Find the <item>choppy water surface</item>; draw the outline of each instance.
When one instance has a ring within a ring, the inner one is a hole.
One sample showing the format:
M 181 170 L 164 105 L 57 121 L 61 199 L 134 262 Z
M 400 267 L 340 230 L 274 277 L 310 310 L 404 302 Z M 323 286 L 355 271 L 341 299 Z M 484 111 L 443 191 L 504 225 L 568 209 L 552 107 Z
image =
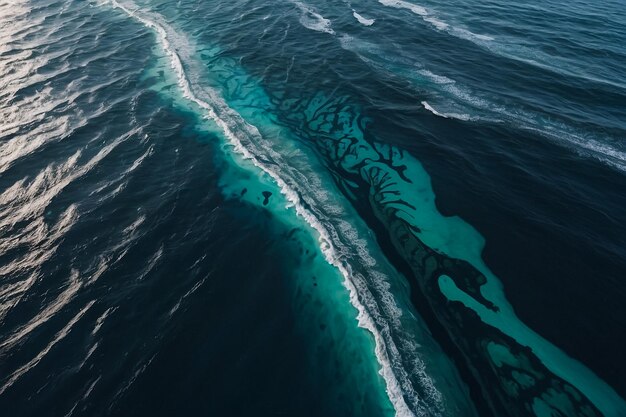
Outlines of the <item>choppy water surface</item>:
M 420 2 L 397 0 L 334 1 L 7 0 L 0 4 L 0 409 L 12 416 L 186 415 L 411 416 L 626 416 L 626 282 L 626 12 L 620 0 L 598 3 L 552 1 Z

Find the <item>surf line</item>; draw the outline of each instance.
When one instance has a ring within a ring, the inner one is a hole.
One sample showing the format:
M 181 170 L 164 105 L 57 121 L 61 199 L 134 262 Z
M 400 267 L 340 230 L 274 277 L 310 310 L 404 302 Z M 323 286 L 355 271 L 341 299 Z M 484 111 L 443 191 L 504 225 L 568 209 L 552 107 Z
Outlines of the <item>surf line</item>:
M 246 148 L 230 127 L 227 121 L 219 116 L 213 105 L 199 98 L 195 95 L 186 74 L 181 60 L 175 49 L 171 46 L 166 29 L 157 23 L 137 14 L 137 9 L 131 10 L 116 0 L 109 0 L 111 4 L 156 33 L 160 44 L 170 61 L 171 67 L 175 72 L 178 80 L 178 84 L 184 98 L 206 111 L 209 118 L 217 124 L 236 151 L 246 159 L 250 161 L 274 180 L 287 200 L 294 206 L 296 213 L 304 219 L 319 235 L 318 241 L 320 245 L 320 249 L 327 262 L 337 268 L 344 278 L 344 284 L 348 291 L 350 303 L 358 310 L 357 318 L 358 326 L 367 330 L 373 335 L 375 343 L 375 355 L 381 368 L 379 372 L 386 384 L 386 391 L 397 417 L 415 417 L 414 413 L 408 406 L 405 400 L 402 385 L 394 373 L 385 342 L 364 305 L 359 300 L 358 290 L 353 281 L 350 266 L 343 262 L 333 243 L 329 232 L 315 215 L 303 205 L 297 191 L 292 188 L 278 174 Z M 257 128 L 245 122 L 247 126 L 256 134 L 260 135 Z

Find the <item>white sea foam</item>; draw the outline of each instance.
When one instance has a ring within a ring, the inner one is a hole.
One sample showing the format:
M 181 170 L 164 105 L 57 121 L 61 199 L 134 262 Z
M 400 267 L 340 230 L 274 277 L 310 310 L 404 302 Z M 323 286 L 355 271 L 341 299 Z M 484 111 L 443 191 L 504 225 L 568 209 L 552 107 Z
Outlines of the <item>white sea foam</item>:
M 424 69 L 417 72 L 433 82 L 441 86 L 442 89 L 461 101 L 474 107 L 481 109 L 500 110 L 491 103 L 481 98 L 464 88 L 457 85 L 456 81 L 445 76 L 439 75 Z
M 444 76 L 438 75 L 426 70 L 419 70 L 418 72 L 437 84 L 441 85 L 442 89 L 465 106 L 471 107 L 480 112 L 480 116 L 471 116 L 467 114 L 443 113 L 436 110 L 427 102 L 422 102 L 425 108 L 437 116 L 453 118 L 464 120 L 488 120 L 494 122 L 501 122 L 505 120 L 520 129 L 532 132 L 554 141 L 573 150 L 582 156 L 594 158 L 607 165 L 622 171 L 626 172 L 626 152 L 610 144 L 602 138 L 590 137 L 563 124 L 553 122 L 543 126 L 539 120 L 539 115 L 525 110 L 509 108 L 492 102 L 479 96 L 467 88 L 457 85 L 456 81 Z
M 538 128 L 528 124 L 518 126 L 526 130 L 531 131 L 565 145 L 569 145 L 572 149 L 582 156 L 595 158 L 605 164 L 621 171 L 626 172 L 626 152 L 616 148 L 609 144 L 596 139 L 572 132 L 565 132 L 550 128 Z
M 375 23 L 375 19 L 368 19 L 364 17 L 358 13 L 353 9 L 353 15 L 359 23 L 360 23 L 365 26 L 370 26 L 374 24 Z
M 460 38 L 465 39 L 471 41 L 475 43 L 484 44 L 484 43 L 494 41 L 495 39 L 489 35 L 477 34 L 465 29 L 455 27 L 450 29 L 450 33 Z
M 425 76 L 432 81 L 438 84 L 454 84 L 456 80 L 453 80 L 447 77 L 440 75 L 435 74 L 430 71 L 426 70 L 420 70 L 417 72 Z
M 391 7 L 408 10 L 412 12 L 417 15 L 424 17 L 429 15 L 428 11 L 424 7 L 401 0 L 379 0 L 379 4 L 380 3 L 386 6 Z
M 438 112 L 433 108 L 425 101 L 421 101 L 422 105 L 429 111 L 434 114 L 441 117 L 447 118 L 447 116 L 442 114 Z
M 305 27 L 311 30 L 322 32 L 334 35 L 335 33 L 331 26 L 331 21 L 320 14 L 313 8 L 300 2 L 296 1 L 292 3 L 297 6 L 301 13 L 299 21 Z
M 609 139 L 590 137 L 563 124 L 557 124 L 553 121 L 548 124 L 542 124 L 539 115 L 525 110 L 508 108 L 480 97 L 469 89 L 459 85 L 453 80 L 447 77 L 435 74 L 427 70 L 420 70 L 418 72 L 437 84 L 441 85 L 442 89 L 465 106 L 473 108 L 481 112 L 481 116 L 471 116 L 467 114 L 447 113 L 438 112 L 428 103 L 424 101 L 422 103 L 427 110 L 438 116 L 467 120 L 488 120 L 494 122 L 500 122 L 506 120 L 517 128 L 532 132 L 554 141 L 573 150 L 582 156 L 594 158 L 605 164 L 622 171 L 626 172 L 626 152 L 609 143 Z
M 626 84 L 619 82 L 598 74 L 594 74 L 592 70 L 583 70 L 565 58 L 552 55 L 526 46 L 516 38 L 500 39 L 497 43 L 495 38 L 488 35 L 475 33 L 467 29 L 452 25 L 432 16 L 431 12 L 423 7 L 400 0 L 379 0 L 380 3 L 386 6 L 409 10 L 423 18 L 423 20 L 433 25 L 437 30 L 444 31 L 456 37 L 467 40 L 487 49 L 491 52 L 504 57 L 515 60 L 556 73 L 576 77 L 622 89 L 626 89 Z
M 154 21 L 139 15 L 116 0 L 110 0 L 113 5 L 158 34 L 158 41 L 171 62 L 171 66 L 177 76 L 179 88 L 185 98 L 207 112 L 208 117 L 219 126 L 235 151 L 251 162 L 272 178 L 279 187 L 282 193 L 295 209 L 296 213 L 304 219 L 319 235 L 320 248 L 327 262 L 336 267 L 344 277 L 344 284 L 348 290 L 351 304 L 358 310 L 357 320 L 359 326 L 371 332 L 375 341 L 375 355 L 381 367 L 380 373 L 386 382 L 387 393 L 398 417 L 407 417 L 415 415 L 404 399 L 409 398 L 419 414 L 428 415 L 423 406 L 416 405 L 419 401 L 405 370 L 398 366 L 401 362 L 400 354 L 390 335 L 391 330 L 385 320 L 381 320 L 380 309 L 368 289 L 364 277 L 353 272 L 340 247 L 337 231 L 314 214 L 315 208 L 308 204 L 304 204 L 301 196 L 297 189 L 290 185 L 292 181 L 282 178 L 274 164 L 266 162 L 265 158 L 259 157 L 245 146 L 236 133 L 241 128 L 255 137 L 261 136 L 257 128 L 244 121 L 218 97 L 211 91 L 203 90 L 202 95 L 210 96 L 210 102 L 202 99 L 196 95 L 187 75 L 178 52 L 170 42 L 170 35 L 177 36 L 172 30 L 166 30 L 166 24 L 159 24 Z M 427 375 L 424 375 L 424 381 L 433 397 L 440 395 Z M 381 286 L 378 291 L 384 291 L 384 279 L 380 278 Z M 362 252 L 361 256 L 372 259 L 369 254 Z M 393 300 L 387 289 L 387 297 Z M 388 309 L 394 310 L 390 303 Z
M 432 24 L 435 28 L 442 31 L 445 30 L 449 29 L 450 25 L 436 18 L 432 17 L 425 17 L 424 20 L 425 21 Z
M 444 76 L 438 75 L 426 70 L 417 71 L 441 86 L 443 90 L 465 105 L 484 113 L 479 116 L 471 116 L 466 114 L 446 113 L 439 112 L 426 102 L 422 102 L 425 108 L 437 116 L 453 118 L 464 120 L 490 120 L 494 122 L 500 122 L 506 120 L 517 128 L 535 133 L 554 141 L 573 150 L 582 156 L 594 158 L 607 165 L 622 171 L 626 172 L 626 152 L 605 141 L 600 138 L 590 137 L 565 125 L 552 122 L 548 125 L 543 125 L 538 120 L 540 116 L 534 113 L 525 110 L 508 108 L 480 97 L 468 89 L 458 85 L 455 81 Z M 488 114 L 497 114 L 497 119 Z
M 443 113 L 439 112 L 432 107 L 428 102 L 424 101 L 420 102 L 425 108 L 425 109 L 429 111 L 433 114 L 440 117 L 445 118 L 451 118 L 466 121 L 472 120 L 471 116 L 467 114 L 449 113 Z
M 495 39 L 487 35 L 476 34 L 466 29 L 453 26 L 434 16 L 432 12 L 422 6 L 402 0 L 379 0 L 379 3 L 389 7 L 408 10 L 422 18 L 422 20 L 430 24 L 438 31 L 444 31 L 454 36 L 474 42 L 485 42 L 492 41 Z

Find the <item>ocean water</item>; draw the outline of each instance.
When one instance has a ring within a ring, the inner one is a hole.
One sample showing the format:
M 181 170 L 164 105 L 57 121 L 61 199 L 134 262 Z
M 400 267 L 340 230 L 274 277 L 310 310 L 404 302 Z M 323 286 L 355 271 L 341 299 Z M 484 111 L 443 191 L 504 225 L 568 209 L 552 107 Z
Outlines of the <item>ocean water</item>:
M 264 1 L 258 0 L 0 0 L 0 409 L 3 416 L 465 416 L 626 416 L 626 101 L 626 5 L 622 2 L 463 0 Z

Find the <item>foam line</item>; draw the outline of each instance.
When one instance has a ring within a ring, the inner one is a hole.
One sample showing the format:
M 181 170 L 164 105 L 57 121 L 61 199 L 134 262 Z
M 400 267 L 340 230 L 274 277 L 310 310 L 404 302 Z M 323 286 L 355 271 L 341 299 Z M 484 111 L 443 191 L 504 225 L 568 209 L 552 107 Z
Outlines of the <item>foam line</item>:
M 606 139 L 590 137 L 583 132 L 576 131 L 563 124 L 554 124 L 546 126 L 539 126 L 537 122 L 538 115 L 521 109 L 512 109 L 490 102 L 485 99 L 476 96 L 470 91 L 459 85 L 453 80 L 447 77 L 435 74 L 425 69 L 417 72 L 441 87 L 441 89 L 450 94 L 457 100 L 475 108 L 502 116 L 514 123 L 516 127 L 548 138 L 574 151 L 583 156 L 594 158 L 602 163 L 626 173 L 626 152 L 610 144 Z M 428 102 L 422 102 L 425 108 L 437 116 L 444 117 L 467 116 L 454 114 L 443 114 L 432 108 Z M 485 116 L 468 116 L 470 120 L 487 120 Z
M 287 200 L 295 207 L 296 213 L 304 219 L 319 235 L 320 248 L 327 262 L 337 268 L 344 278 L 344 284 L 348 290 L 350 302 L 358 311 L 357 319 L 359 327 L 365 328 L 373 335 L 375 342 L 375 355 L 381 367 L 380 374 L 384 378 L 388 395 L 398 417 L 404 417 L 415 416 L 405 401 L 405 394 L 411 396 L 415 393 L 407 393 L 402 389 L 407 385 L 401 383 L 394 372 L 389 354 L 389 349 L 393 352 L 398 349 L 387 345 L 382 334 L 378 330 L 366 307 L 360 301 L 360 295 L 355 283 L 356 277 L 352 274 L 350 266 L 343 261 L 341 254 L 334 245 L 331 233 L 313 213 L 303 205 L 298 192 L 293 188 L 271 168 L 271 164 L 264 162 L 243 145 L 227 121 L 219 116 L 214 106 L 196 96 L 188 79 L 181 60 L 175 49 L 171 46 L 166 29 L 155 22 L 140 16 L 116 0 L 111 0 L 112 5 L 157 33 L 159 42 L 165 52 L 178 79 L 178 85 L 185 98 L 206 111 L 209 118 L 217 124 L 236 151 L 263 171 L 274 180 Z M 247 124 L 247 128 L 253 132 L 260 135 L 256 127 Z M 219 103 L 219 109 L 228 111 L 224 103 Z
M 315 31 L 327 33 L 332 35 L 336 32 L 332 29 L 330 20 L 324 17 L 311 7 L 297 1 L 291 2 L 301 11 L 300 22 L 303 26 L 307 28 Z
M 454 36 L 476 43 L 492 41 L 495 40 L 491 37 L 486 35 L 477 34 L 465 29 L 455 27 L 434 17 L 425 7 L 402 0 L 379 0 L 379 3 L 385 6 L 400 9 L 408 10 L 416 15 L 420 16 L 422 20 L 430 24 L 438 31 L 444 31 Z
M 471 118 L 470 116 L 466 114 L 448 113 L 441 113 L 434 109 L 428 102 L 424 101 L 420 102 L 425 108 L 427 110 L 433 114 L 440 117 L 445 118 L 451 118 L 460 120 L 464 121 L 468 121 L 472 119 Z
M 353 9 L 353 15 L 358 22 L 365 26 L 370 26 L 374 24 L 375 23 L 375 19 L 368 19 L 364 17 L 358 13 Z

